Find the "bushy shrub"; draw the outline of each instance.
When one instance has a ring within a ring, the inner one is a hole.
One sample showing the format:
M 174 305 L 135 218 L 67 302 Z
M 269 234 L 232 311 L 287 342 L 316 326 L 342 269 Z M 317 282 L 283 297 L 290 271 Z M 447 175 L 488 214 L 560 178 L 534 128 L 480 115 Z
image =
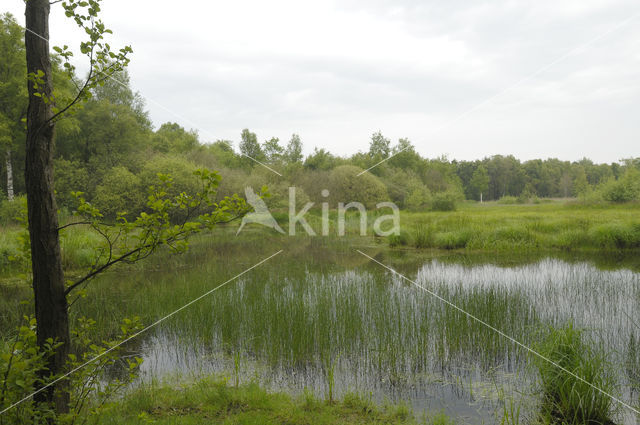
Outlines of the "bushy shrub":
M 115 219 L 118 213 L 126 212 L 128 217 L 132 217 L 138 214 L 141 210 L 146 198 L 140 179 L 124 167 L 115 167 L 104 175 L 101 182 L 96 189 L 96 193 L 92 202 L 101 212 L 108 219 Z
M 500 198 L 497 202 L 497 203 L 505 205 L 512 205 L 518 203 L 518 198 L 517 198 L 513 196 L 508 196 L 508 195 Z
M 89 183 L 89 173 L 80 161 L 70 161 L 63 159 L 59 159 L 55 161 L 54 168 L 55 177 L 54 182 L 56 193 L 56 200 L 58 208 L 67 208 L 71 210 L 75 207 L 75 197 L 73 197 L 72 192 L 80 191 L 88 194 L 91 190 Z
M 375 176 L 369 173 L 358 175 L 363 170 L 358 167 L 349 165 L 345 165 L 337 167 L 330 172 L 329 181 L 330 200 L 333 205 L 341 202 L 346 204 L 350 202 L 360 202 L 370 209 L 375 208 L 376 204 L 380 202 L 387 201 L 388 197 L 385 185 Z
M 631 202 L 640 199 L 640 172 L 634 168 L 629 168 L 620 179 L 616 180 L 612 178 L 608 180 L 599 187 L 599 191 L 602 195 L 603 199 L 610 202 L 619 203 Z
M 170 175 L 172 183 L 167 192 L 169 198 L 174 198 L 182 193 L 191 194 L 195 194 L 202 190 L 202 180 L 194 174 L 198 169 L 196 165 L 185 159 L 180 157 L 173 157 L 157 156 L 145 164 L 140 174 L 141 183 L 144 195 L 142 199 L 144 203 L 148 194 L 149 187 L 153 186 L 157 187 L 160 183 L 159 175 Z M 179 222 L 184 219 L 187 213 L 185 209 L 171 208 L 169 213 L 174 223 Z
M 461 194 L 457 191 L 452 190 L 448 190 L 448 191 L 437 193 L 433 195 L 431 203 L 431 211 L 454 211 L 457 209 L 457 205 L 463 198 Z
M 189 161 L 180 157 L 156 156 L 146 163 L 139 175 L 142 185 L 145 190 L 145 201 L 146 199 L 146 189 L 151 186 L 157 186 L 159 182 L 158 178 L 158 174 L 167 174 L 171 176 L 173 180 L 172 186 L 168 194 L 173 197 L 183 192 L 191 194 L 196 193 L 201 189 L 201 180 L 193 174 L 197 169 L 196 165 Z
M 429 190 L 422 182 L 413 180 L 415 181 L 410 182 L 409 188 L 408 195 L 405 202 L 405 207 L 410 210 L 417 211 L 426 209 L 429 204 L 431 204 L 433 199 Z

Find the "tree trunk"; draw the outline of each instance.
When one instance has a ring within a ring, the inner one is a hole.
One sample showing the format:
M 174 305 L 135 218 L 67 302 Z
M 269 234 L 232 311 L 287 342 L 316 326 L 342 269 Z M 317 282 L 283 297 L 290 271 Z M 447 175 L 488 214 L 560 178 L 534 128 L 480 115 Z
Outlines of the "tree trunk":
M 14 201 L 13 179 L 13 175 L 11 155 L 11 151 L 12 150 L 8 149 L 6 155 L 6 162 L 7 184 L 7 196 L 9 201 Z
M 46 96 L 50 96 L 52 92 L 51 66 L 48 42 L 44 40 L 49 38 L 49 0 L 27 0 L 26 5 L 26 28 L 30 30 L 25 33 L 27 73 L 36 73 L 40 70 L 44 72 L 44 86 L 40 90 L 42 97 L 35 96 L 32 81 L 28 84 L 29 100 L 27 118 L 26 161 L 25 176 L 28 207 L 28 214 L 37 328 L 37 342 L 41 347 L 50 339 L 63 343 L 49 359 L 46 371 L 42 371 L 43 375 L 64 373 L 70 342 L 68 316 L 58 231 L 57 209 L 54 195 L 53 176 L 54 126 L 50 119 L 52 115 L 51 105 L 42 99 Z M 69 394 L 66 384 L 62 382 L 37 394 L 36 401 L 52 403 L 57 413 L 68 412 Z M 34 35 L 31 31 L 41 36 Z

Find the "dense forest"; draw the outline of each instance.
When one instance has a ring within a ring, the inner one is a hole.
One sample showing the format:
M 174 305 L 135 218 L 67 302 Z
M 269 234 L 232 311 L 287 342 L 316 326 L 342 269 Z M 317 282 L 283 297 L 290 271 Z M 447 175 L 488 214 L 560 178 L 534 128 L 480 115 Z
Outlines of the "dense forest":
M 260 187 L 267 185 L 272 196 L 271 207 L 284 207 L 288 199 L 288 186 L 297 186 L 296 203 L 361 201 L 369 206 L 383 200 L 391 200 L 404 209 L 449 209 L 461 200 L 501 200 L 505 202 L 534 202 L 539 198 L 561 198 L 576 197 L 586 201 L 626 202 L 640 199 L 640 158 L 622 160 L 618 163 L 598 164 L 588 159 L 572 162 L 553 158 L 521 161 L 514 157 L 498 155 L 474 161 L 463 161 L 422 157 L 407 138 L 394 143 L 378 131 L 372 135 L 368 152 L 358 152 L 349 157 L 336 156 L 324 149 L 316 147 L 310 155 L 303 156 L 303 140 L 295 133 L 285 141 L 276 137 L 260 138 L 248 129 L 239 131 L 239 140 L 202 140 L 195 130 L 188 130 L 175 123 L 165 123 L 155 129 L 146 110 L 143 98 L 130 87 L 127 71 L 92 92 L 92 97 L 82 108 L 58 123 L 56 138 L 55 183 L 59 208 L 70 210 L 74 209 L 73 191 L 82 191 L 87 200 L 111 217 L 124 210 L 133 215 L 143 209 L 146 197 L 146 188 L 154 184 L 158 173 L 170 173 L 174 179 L 176 192 L 195 190 L 199 184 L 192 171 L 206 167 L 219 171 L 223 177 L 219 197 L 242 192 L 245 186 Z M 24 193 L 25 118 L 27 101 L 23 31 L 10 14 L 4 14 L 0 20 L 0 144 L 1 171 L 0 196 L 4 210 L 11 210 L 8 201 Z M 74 92 L 76 83 L 65 77 L 62 58 L 54 56 L 54 81 L 59 97 Z M 357 174 L 388 157 L 390 158 L 361 176 Z M 321 196 L 322 189 L 329 189 L 329 199 Z M 277 171 L 279 175 L 262 166 L 258 161 Z

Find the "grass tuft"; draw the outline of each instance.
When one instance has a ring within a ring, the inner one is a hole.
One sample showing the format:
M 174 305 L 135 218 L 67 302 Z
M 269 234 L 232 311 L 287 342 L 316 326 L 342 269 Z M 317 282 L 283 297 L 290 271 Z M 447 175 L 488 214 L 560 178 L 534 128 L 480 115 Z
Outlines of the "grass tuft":
M 539 373 L 540 394 L 542 394 L 541 407 L 541 420 L 546 423 L 581 424 L 611 424 L 614 407 L 612 398 L 595 388 L 611 394 L 616 392 L 616 379 L 604 354 L 599 350 L 594 349 L 585 339 L 583 331 L 576 329 L 570 323 L 559 329 L 551 328 L 537 348 L 539 353 L 546 358 L 561 366 L 572 374 L 567 373 L 554 365 L 540 358 L 534 359 Z

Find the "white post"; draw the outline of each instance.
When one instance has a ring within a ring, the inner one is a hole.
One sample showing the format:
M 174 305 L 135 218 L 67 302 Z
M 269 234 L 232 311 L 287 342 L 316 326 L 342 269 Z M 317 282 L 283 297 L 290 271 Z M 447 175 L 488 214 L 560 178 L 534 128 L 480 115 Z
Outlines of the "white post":
M 7 150 L 6 159 L 7 184 L 7 196 L 9 201 L 13 201 L 14 199 L 13 181 L 12 168 L 11 153 L 11 149 Z

